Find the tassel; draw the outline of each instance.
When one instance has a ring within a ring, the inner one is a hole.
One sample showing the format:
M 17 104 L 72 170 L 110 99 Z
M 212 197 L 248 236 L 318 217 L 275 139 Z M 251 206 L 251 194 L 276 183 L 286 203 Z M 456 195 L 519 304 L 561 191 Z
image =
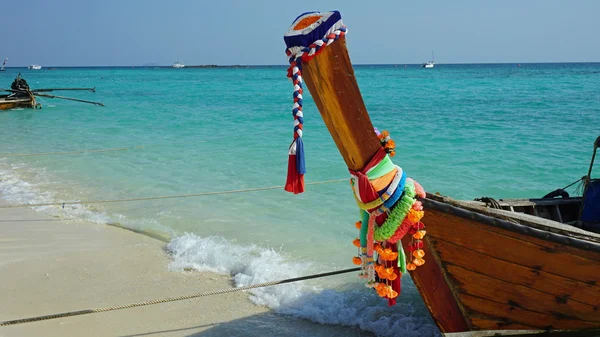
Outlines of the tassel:
M 297 194 L 304 192 L 304 188 L 305 186 L 304 181 L 305 165 L 303 149 L 303 145 L 301 137 L 297 137 L 294 141 L 290 146 L 288 164 L 288 168 L 287 179 L 285 187 L 285 191 L 290 192 Z
M 302 137 L 298 137 L 295 141 L 296 141 L 296 167 L 298 174 L 300 174 L 303 178 L 303 176 L 306 172 L 305 162 L 304 149 Z M 304 185 L 302 182 L 302 190 L 304 190 Z M 303 183 L 303 179 L 302 177 L 302 181 Z

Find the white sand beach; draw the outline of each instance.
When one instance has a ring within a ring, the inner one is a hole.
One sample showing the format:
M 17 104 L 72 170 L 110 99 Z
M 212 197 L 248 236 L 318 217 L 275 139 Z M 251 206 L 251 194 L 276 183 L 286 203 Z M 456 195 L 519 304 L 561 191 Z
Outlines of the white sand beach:
M 62 220 L 28 209 L 10 208 L 0 210 L 0 322 L 42 315 L 113 306 L 232 287 L 229 276 L 195 272 L 173 272 L 168 270 L 169 256 L 164 249 L 165 243 L 156 239 L 112 226 Z M 250 302 L 245 292 L 227 294 L 106 312 L 0 327 L 0 336 L 263 336 L 372 336 L 358 329 L 323 325 L 308 321 L 282 317 Z

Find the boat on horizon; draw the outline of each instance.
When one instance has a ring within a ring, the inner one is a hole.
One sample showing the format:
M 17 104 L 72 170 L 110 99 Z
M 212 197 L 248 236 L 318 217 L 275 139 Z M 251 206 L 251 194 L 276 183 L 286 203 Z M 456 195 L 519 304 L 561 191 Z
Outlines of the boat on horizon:
M 422 64 L 422 68 L 433 68 L 435 64 L 434 57 L 434 53 L 432 49 L 432 60 L 424 63 Z
M 5 71 L 5 69 L 4 69 L 6 64 L 8 60 L 8 57 L 6 57 L 2 64 L 2 66 L 0 68 L 0 72 Z
M 184 68 L 185 66 L 185 64 L 183 62 L 179 61 L 175 62 L 172 66 L 174 68 Z
M 340 34 L 338 41 L 330 43 L 311 59 L 302 62 L 301 75 L 339 151 L 352 175 L 353 194 L 365 213 L 357 224 L 359 238 L 352 241 L 360 256 L 352 258 L 354 263 L 362 266 L 360 277 L 367 277 L 367 286 L 393 305 L 400 294 L 400 265 L 405 265 L 435 323 L 443 334 L 454 337 L 524 335 L 542 334 L 546 336 L 600 336 L 600 179 L 591 177 L 595 156 L 600 143 L 600 136 L 594 140 L 592 157 L 588 173 L 578 180 L 583 190 L 581 196 L 571 197 L 563 188 L 539 197 L 528 199 L 499 199 L 484 197 L 470 201 L 461 201 L 436 193 L 428 193 L 418 198 L 425 217 L 407 221 L 408 228 L 404 228 L 404 220 L 394 212 L 400 203 L 384 204 L 392 194 L 401 200 L 409 189 L 405 188 L 400 195 L 386 189 L 393 185 L 396 178 L 385 187 L 380 180 L 385 174 L 381 169 L 372 177 L 383 161 L 383 142 L 375 131 L 360 92 L 346 46 L 345 36 Z M 290 169 L 286 190 L 301 194 L 304 182 L 295 180 L 296 152 L 290 151 Z M 333 28 L 316 26 L 300 31 L 308 35 L 316 29 L 327 31 Z M 298 32 L 291 27 L 285 37 L 294 43 Z M 392 228 L 386 221 L 391 213 L 399 221 Z M 288 50 L 309 48 L 303 45 L 288 44 Z M 379 231 L 379 239 L 374 234 L 385 222 L 386 228 Z M 335 20 L 323 20 L 319 25 L 325 25 Z M 372 194 L 356 194 L 370 189 Z M 410 202 L 407 207 L 413 209 L 416 203 Z M 339 16 L 339 11 L 326 14 Z M 518 187 L 506 186 L 507 191 Z M 373 187 L 376 179 L 380 187 Z M 393 236 L 397 241 L 387 241 Z
M 39 65 L 31 65 L 27 67 L 29 68 L 27 69 L 38 70 L 39 70 L 43 67 Z

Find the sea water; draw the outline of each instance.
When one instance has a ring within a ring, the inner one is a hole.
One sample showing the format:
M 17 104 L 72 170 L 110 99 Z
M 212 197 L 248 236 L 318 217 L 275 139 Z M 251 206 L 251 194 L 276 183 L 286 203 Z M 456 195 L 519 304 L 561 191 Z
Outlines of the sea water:
M 266 67 L 195 69 L 135 68 L 64 68 L 37 71 L 13 69 L 0 73 L 0 86 L 8 87 L 19 70 L 32 88 L 67 87 L 95 87 L 97 92 L 56 92 L 52 94 L 104 102 L 105 108 L 57 99 L 39 98 L 42 110 L 22 109 L 0 112 L 0 154 L 26 154 L 144 146 L 123 151 L 62 155 L 0 157 L 0 197 L 13 204 L 117 199 L 247 189 L 285 184 L 289 144 L 292 139 L 292 88 L 283 66 Z M 497 198 L 540 197 L 587 174 L 595 138 L 600 135 L 600 64 L 574 64 L 488 64 L 438 65 L 430 70 L 414 65 L 365 65 L 355 67 L 358 83 L 373 124 L 380 130 L 388 130 L 398 146 L 394 161 L 428 190 L 464 200 L 485 196 Z M 59 217 L 102 223 L 118 223 L 127 228 L 169 236 L 168 250 L 174 259 L 170 267 L 175 273 L 187 268 L 231 274 L 238 286 L 351 267 L 358 212 L 347 181 L 307 186 L 305 194 L 293 195 L 280 189 L 189 198 L 84 205 L 46 206 L 34 208 Z M 405 275 L 397 306 L 391 307 L 364 286 L 354 273 L 317 280 L 253 290 L 250 299 L 281 314 L 327 324 L 355 326 L 382 336 L 425 336 L 439 334 L 411 280 Z M 348 178 L 348 171 L 307 90 L 304 96 L 304 138 L 307 168 L 306 182 Z

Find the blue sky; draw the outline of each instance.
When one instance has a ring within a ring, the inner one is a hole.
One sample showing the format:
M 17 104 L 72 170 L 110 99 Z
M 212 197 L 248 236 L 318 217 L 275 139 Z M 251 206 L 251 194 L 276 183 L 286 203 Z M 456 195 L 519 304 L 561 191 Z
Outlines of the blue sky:
M 18 1 L 4 1 L 0 7 L 0 30 L 2 34 L 0 57 L 8 56 L 11 67 L 38 64 L 45 66 L 91 66 L 142 65 L 148 63 L 170 64 L 179 59 L 188 64 L 250 65 L 285 64 L 283 34 L 296 16 L 305 11 L 339 9 L 349 30 L 348 41 L 351 58 L 355 64 L 376 63 L 396 64 L 419 63 L 429 60 L 433 48 L 437 63 L 544 62 L 600 62 L 600 0 L 456 0 L 452 1 L 350 0 L 342 1 L 312 0 L 296 1 L 268 0 L 258 1 L 226 0 L 209 1 L 193 0 L 102 0 L 30 0 L 25 3 Z

